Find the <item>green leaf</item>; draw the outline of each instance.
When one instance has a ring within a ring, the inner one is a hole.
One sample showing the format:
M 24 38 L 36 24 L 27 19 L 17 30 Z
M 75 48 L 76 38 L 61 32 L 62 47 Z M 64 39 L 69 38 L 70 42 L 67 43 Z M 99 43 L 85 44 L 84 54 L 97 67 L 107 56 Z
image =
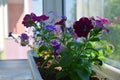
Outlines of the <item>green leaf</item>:
M 93 42 L 96 41 L 100 41 L 100 39 L 98 38 L 92 38 L 90 39 L 88 40 Z
M 90 69 L 87 69 L 83 66 L 81 66 L 80 69 L 76 69 L 76 72 L 80 79 L 78 80 L 89 80 L 90 74 L 88 70 Z
M 44 45 L 43 45 L 38 48 L 38 52 L 41 53 L 43 51 L 48 49 L 49 48 Z
M 70 61 L 74 58 L 69 54 L 67 54 L 65 53 L 59 60 L 59 62 L 60 66 L 64 68 L 65 67 L 70 67 L 70 65 L 72 61 Z M 68 58 L 68 56 L 69 56 L 69 57 Z
M 69 77 L 72 79 L 70 80 L 81 80 L 83 79 L 79 78 L 75 72 L 72 72 Z
M 62 79 L 68 76 L 68 74 L 67 73 L 63 71 L 59 71 L 56 75 L 56 80 L 64 80 Z
M 44 30 L 43 33 L 44 35 L 48 33 L 50 31 Z
M 92 48 L 92 46 L 93 48 L 92 43 L 87 43 L 86 48 Z
M 82 44 L 81 44 L 77 42 L 69 42 L 67 45 L 68 48 L 71 49 L 75 49 L 75 47 L 79 47 L 80 48 Z
M 36 28 L 37 25 L 32 21 L 29 21 L 29 24 L 32 26 Z

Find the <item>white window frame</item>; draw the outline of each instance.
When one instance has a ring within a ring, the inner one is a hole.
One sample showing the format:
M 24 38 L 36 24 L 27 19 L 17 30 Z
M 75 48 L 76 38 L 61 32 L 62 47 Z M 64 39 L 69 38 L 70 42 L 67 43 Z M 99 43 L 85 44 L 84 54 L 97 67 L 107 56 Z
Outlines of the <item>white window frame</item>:
M 0 57 L 2 60 L 5 55 L 3 54 L 5 49 L 5 44 L 4 46 L 5 41 L 4 43 L 5 34 L 6 30 L 5 32 L 5 26 L 7 26 L 6 22 L 5 24 L 6 18 L 5 14 L 6 16 L 5 12 L 6 13 L 5 7 L 6 9 L 7 5 L 5 4 L 6 0 L 0 0 L 0 12 L 1 10 L 0 15 L 0 50 L 2 51 L 2 55 L 0 52 Z M 4 16 L 5 16 L 5 17 L 4 18 Z
M 98 75 L 103 77 L 106 78 L 108 79 L 106 80 L 119 80 L 120 78 L 120 69 L 118 69 L 114 67 L 112 67 L 112 66 L 105 63 L 104 62 L 103 66 L 99 67 L 94 66 L 93 69 Z

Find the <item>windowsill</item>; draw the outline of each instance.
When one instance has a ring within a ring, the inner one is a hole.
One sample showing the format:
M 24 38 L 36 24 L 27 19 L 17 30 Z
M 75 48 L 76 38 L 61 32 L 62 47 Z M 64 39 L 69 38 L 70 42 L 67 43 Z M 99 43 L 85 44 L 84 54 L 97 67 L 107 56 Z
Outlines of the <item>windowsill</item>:
M 107 80 L 119 80 L 120 78 L 120 70 L 109 65 L 104 63 L 105 64 L 101 67 L 100 68 L 95 66 L 93 68 L 94 72 L 95 70 L 97 74 L 105 78 L 107 78 Z M 111 64 L 112 64 L 112 63 L 111 62 Z

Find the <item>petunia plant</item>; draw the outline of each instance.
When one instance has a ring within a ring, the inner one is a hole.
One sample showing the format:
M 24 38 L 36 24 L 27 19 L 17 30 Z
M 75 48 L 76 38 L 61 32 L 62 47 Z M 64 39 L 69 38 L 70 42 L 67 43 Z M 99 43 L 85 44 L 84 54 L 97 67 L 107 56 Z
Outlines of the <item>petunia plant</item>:
M 27 29 L 27 31 L 19 36 L 20 40 L 21 41 L 17 41 L 12 34 L 12 32 L 9 33 L 9 36 L 14 38 L 16 41 L 17 42 L 21 44 L 21 46 L 28 46 L 37 53 L 37 55 L 45 58 L 45 60 L 43 64 L 42 63 L 41 68 L 44 68 L 45 64 L 51 60 L 52 60 L 52 62 L 50 66 L 48 68 L 48 74 L 52 71 L 58 67 L 61 68 L 57 71 L 56 76 L 56 80 L 63 80 L 63 78 L 68 78 L 71 80 L 89 80 L 89 77 L 93 75 L 94 71 L 92 70 L 92 66 L 94 65 L 101 66 L 103 63 L 102 59 L 103 59 L 105 53 L 107 53 L 107 49 L 110 47 L 106 44 L 108 43 L 103 41 L 105 40 L 101 40 L 102 31 L 107 31 L 105 32 L 109 33 L 109 29 L 104 26 L 111 23 L 105 18 L 102 18 L 98 16 L 97 17 L 93 17 L 87 18 L 89 17 L 83 17 L 73 23 L 70 27 L 65 25 L 66 20 L 67 22 L 67 17 L 63 16 L 61 17 L 54 15 L 55 18 L 51 18 L 50 16 L 45 15 L 37 16 L 37 15 L 33 13 L 25 15 L 25 16 L 22 22 L 22 23 Z M 29 30 L 33 32 L 30 34 Z

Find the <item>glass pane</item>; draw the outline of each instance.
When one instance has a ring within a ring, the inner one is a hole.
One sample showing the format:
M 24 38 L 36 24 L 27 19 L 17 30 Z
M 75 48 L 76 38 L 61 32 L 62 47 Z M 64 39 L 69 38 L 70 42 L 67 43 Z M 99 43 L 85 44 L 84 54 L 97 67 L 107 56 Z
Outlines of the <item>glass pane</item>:
M 8 28 L 8 32 L 13 32 L 14 34 L 18 34 L 24 32 L 24 28 L 22 24 L 21 25 L 23 17 L 24 13 L 23 15 L 24 7 L 24 0 L 7 0 L 8 6 L 8 23 L 9 27 Z
M 105 33 L 103 34 L 105 34 L 102 38 L 108 42 L 109 42 L 111 47 L 113 50 L 114 51 L 109 53 L 105 56 L 110 60 L 107 60 L 107 64 L 108 62 L 109 64 L 114 66 L 118 68 L 120 68 L 120 63 L 117 62 L 120 61 L 120 35 L 119 37 L 120 31 L 120 8 L 119 3 L 120 5 L 120 0 L 65 0 L 65 13 L 68 18 L 69 22 L 68 20 L 67 24 L 73 23 L 73 21 L 77 20 L 81 17 L 84 16 L 89 17 L 94 16 L 98 16 L 108 18 L 112 23 L 113 21 L 113 24 L 109 26 L 106 26 L 110 29 L 110 33 L 109 34 Z M 71 4 L 66 3 L 68 2 Z
M 65 15 L 67 18 L 67 25 L 70 26 L 72 22 L 73 23 L 76 19 L 76 6 L 75 8 L 76 4 L 76 0 L 65 0 L 65 4 L 66 2 L 65 7 Z M 69 1 L 69 5 L 68 3 Z
M 108 26 L 110 30 L 110 34 L 107 34 L 103 36 L 104 38 L 105 39 L 109 42 L 111 43 L 111 48 L 114 50 L 113 53 L 108 54 L 107 57 L 112 60 L 110 61 L 109 59 L 107 62 L 112 65 L 118 67 L 120 70 L 120 63 L 116 62 L 113 63 L 113 60 L 120 61 L 120 35 L 119 37 L 120 31 L 120 8 L 119 3 L 120 5 L 120 0 L 104 0 L 104 15 L 105 17 L 110 19 L 111 22 L 112 20 L 112 25 Z
M 32 12 L 33 12 L 37 15 L 41 15 L 43 12 L 43 7 L 42 9 L 43 5 L 43 0 L 32 0 Z

